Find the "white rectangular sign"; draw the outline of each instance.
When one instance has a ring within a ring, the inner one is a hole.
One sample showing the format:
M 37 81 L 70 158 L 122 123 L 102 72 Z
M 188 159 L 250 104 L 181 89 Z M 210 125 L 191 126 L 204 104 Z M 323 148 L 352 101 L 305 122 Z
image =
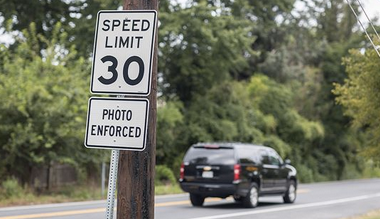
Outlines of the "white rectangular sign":
M 124 99 L 106 98 L 96 98 L 94 97 L 89 99 L 85 141 L 85 146 L 91 148 L 98 148 L 113 149 L 126 150 L 141 151 L 145 149 L 146 145 L 147 134 L 149 101 L 145 98 L 128 98 Z
M 157 18 L 157 12 L 153 10 L 147 10 L 143 11 L 135 10 L 129 11 L 99 11 L 97 17 L 97 21 L 94 44 L 91 83 L 91 92 L 95 94 L 101 94 L 105 93 L 110 94 L 149 95 L 150 91 L 154 47 Z

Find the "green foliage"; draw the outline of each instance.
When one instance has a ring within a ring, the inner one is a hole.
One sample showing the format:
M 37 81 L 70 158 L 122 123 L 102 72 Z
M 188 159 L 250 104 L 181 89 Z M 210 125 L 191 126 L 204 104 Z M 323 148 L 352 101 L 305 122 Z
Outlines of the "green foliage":
M 166 166 L 177 175 L 183 156 L 190 145 L 197 142 L 212 141 L 237 141 L 268 145 L 274 148 L 284 157 L 289 157 L 298 170 L 302 182 L 320 181 L 360 177 L 360 172 L 366 169 L 361 156 L 368 155 L 380 157 L 379 142 L 380 137 L 378 101 L 379 80 L 375 73 L 379 66 L 375 60 L 373 51 L 365 54 L 354 52 L 345 60 L 346 66 L 341 66 L 341 58 L 347 55 L 349 48 L 363 46 L 363 37 L 354 31 L 355 20 L 345 1 L 324 0 L 302 1 L 305 5 L 302 11 L 295 11 L 294 0 L 248 1 L 212 1 L 197 0 L 188 2 L 183 6 L 168 0 L 164 0 L 160 2 L 158 47 L 159 65 L 159 92 L 157 123 L 157 164 Z M 0 0 L 0 7 L 9 9 L 0 13 L 5 19 L 1 26 L 18 38 L 12 46 L 0 45 L 0 94 L 3 98 L 0 105 L 0 182 L 12 174 L 27 183 L 31 166 L 49 165 L 52 161 L 68 163 L 78 167 L 81 179 L 98 169 L 98 164 L 109 153 L 98 150 L 87 150 L 82 146 L 87 102 L 90 65 L 88 61 L 92 47 L 96 12 L 101 9 L 115 9 L 122 4 L 119 0 L 43 1 L 10 1 Z M 158 170 L 162 176 L 171 175 L 166 168 L 159 166 Z M 333 83 L 337 83 L 334 92 L 342 106 L 334 103 Z M 354 129 L 348 126 L 352 121 Z
M 178 194 L 183 193 L 183 191 L 180 187 L 178 183 L 177 183 L 173 185 L 156 185 L 155 188 L 155 195 L 161 195 L 174 194 Z
M 11 33 L 15 31 L 17 33 L 29 28 L 30 23 L 34 23 L 36 33 L 41 35 L 48 39 L 52 39 L 54 36 L 57 23 L 62 23 L 59 29 L 60 32 L 68 33 L 69 38 L 65 41 L 65 45 L 69 48 L 74 45 L 77 47 L 79 54 L 86 56 L 88 56 L 92 50 L 96 16 L 97 12 L 102 9 L 116 9 L 123 3 L 119 0 L 77 0 L 67 1 L 63 0 L 41 1 L 34 1 L 14 0 L 10 1 L 6 0 L 0 0 L 0 4 L 1 8 L 8 9 L 0 11 L 0 15 L 6 20 L 5 24 L 7 32 Z M 38 39 L 39 46 L 43 48 L 46 46 L 42 39 Z
M 177 144 L 180 137 L 180 128 L 183 123 L 183 116 L 181 112 L 182 106 L 179 102 L 165 102 L 158 105 L 157 122 L 157 148 L 156 153 L 157 159 L 157 163 L 164 163 L 166 160 L 166 164 L 170 164 L 169 158 L 176 156 L 172 154 L 175 153 Z
M 155 185 L 168 185 L 166 184 L 176 185 L 177 183 L 177 181 L 171 169 L 163 165 L 157 165 L 155 168 L 156 173 L 155 178 Z
M 261 75 L 257 75 L 252 77 L 250 82 L 225 82 L 210 89 L 208 93 L 202 96 L 197 96 L 190 107 L 186 109 L 184 115 L 188 122 L 184 133 L 179 135 L 189 143 L 183 148 L 186 149 L 191 144 L 200 141 L 232 141 L 249 142 L 267 145 L 274 148 L 284 157 L 292 156 L 297 150 L 307 150 L 312 151 L 312 143 L 324 137 L 324 127 L 318 122 L 310 121 L 298 114 L 294 108 L 292 101 L 293 92 L 285 86 L 277 83 L 265 76 Z
M 192 105 L 187 109 L 186 116 L 189 122 L 190 131 L 184 134 L 189 139 L 188 142 L 195 143 L 199 141 L 230 141 L 253 142 L 262 142 L 264 134 L 253 125 L 255 116 L 262 116 L 254 113 L 258 112 L 251 106 L 249 96 L 247 91 L 244 87 L 244 83 L 232 82 L 226 82 L 211 88 L 205 96 L 197 96 Z
M 313 2 L 316 4 L 315 11 L 315 15 L 317 19 L 319 24 L 322 24 L 318 28 L 318 34 L 320 38 L 325 39 L 329 42 L 342 42 L 346 40 L 350 40 L 353 34 L 353 29 L 355 26 L 357 21 L 355 16 L 352 12 L 349 5 L 343 0 L 317 0 Z M 351 2 L 352 6 L 357 13 L 359 5 L 355 2 Z M 318 13 L 318 8 L 324 9 Z
M 101 189 L 98 187 L 91 186 L 87 185 L 83 185 L 75 186 L 75 189 L 73 189 L 73 186 L 65 186 L 56 190 L 51 192 L 55 197 L 59 198 L 59 197 L 67 199 L 70 199 L 78 201 L 89 200 L 99 199 L 103 199 L 106 198 L 101 196 Z
M 277 151 L 281 157 L 289 157 L 291 153 L 292 149 L 290 145 L 285 142 L 277 136 L 275 135 L 270 135 L 266 137 L 263 143 L 263 145 L 271 147 Z
M 372 160 L 366 160 L 368 161 L 363 161 L 365 166 L 363 173 L 363 177 L 368 178 L 372 177 L 376 177 L 379 178 L 380 176 L 380 165 Z
M 351 50 L 350 55 L 344 59 L 348 76 L 348 79 L 344 80 L 344 84 L 335 84 L 334 94 L 337 95 L 336 101 L 345 107 L 345 114 L 353 118 L 353 122 L 352 124 L 354 128 L 364 131 L 367 142 L 368 148 L 365 148 L 364 153 L 367 156 L 371 157 L 377 161 L 379 161 L 380 148 L 380 124 L 378 119 L 380 115 L 380 107 L 379 103 L 380 99 L 379 95 L 380 85 L 380 78 L 378 75 L 379 64 L 376 52 L 369 48 L 364 54 L 357 50 Z
M 285 23 L 290 23 L 291 12 L 294 7 L 295 0 L 281 0 L 259 1 L 249 1 L 241 0 L 235 1 L 221 0 L 224 6 L 234 17 L 248 21 L 248 26 L 251 35 L 257 39 L 250 45 L 257 53 L 257 55 L 250 57 L 249 60 L 250 68 L 246 71 L 241 71 L 238 73 L 236 78 L 247 79 L 255 72 L 259 71 L 258 65 L 266 60 L 268 55 L 273 50 L 277 50 L 283 43 L 285 41 L 288 30 L 288 26 L 282 25 Z M 218 1 L 212 1 L 217 4 Z M 280 72 L 280 69 L 276 70 Z
M 4 197 L 5 199 L 14 198 L 19 198 L 23 196 L 25 192 L 24 190 L 17 180 L 18 179 L 13 178 L 9 178 L 2 182 L 0 189 L 0 197 Z
M 92 200 L 96 200 L 105 199 L 101 195 L 101 188 L 87 185 L 66 186 L 61 188 L 57 188 L 48 192 L 34 192 L 30 189 L 26 188 L 22 188 L 19 184 L 18 187 L 23 190 L 18 193 L 15 193 L 20 195 L 14 195 L 10 197 L 5 197 L 3 193 L 1 193 L 1 186 L 0 189 L 0 207 L 21 205 L 40 204 L 57 203 L 70 202 Z M 17 181 L 11 183 L 16 186 Z
M 258 126 L 265 130 L 272 130 L 266 133 L 276 134 L 281 138 L 290 143 L 299 143 L 310 142 L 324 137 L 324 128 L 320 123 L 308 120 L 300 115 L 294 108 L 293 97 L 295 95 L 290 89 L 283 85 L 277 83 L 265 76 L 261 75 L 257 75 L 252 77 L 248 87 L 250 94 L 253 99 L 254 103 L 256 103 L 261 112 L 265 115 L 264 120 L 262 120 L 268 122 Z
M 0 166 L 6 166 L 5 174 L 13 172 L 17 177 L 21 177 L 24 182 L 28 180 L 30 171 L 25 171 L 34 166 L 48 165 L 53 161 L 77 165 L 97 162 L 103 153 L 86 150 L 83 146 L 83 140 L 88 96 L 88 81 L 89 63 L 83 58 L 77 58 L 75 49 L 66 49 L 62 43 L 66 40 L 66 33 L 60 33 L 60 25 L 56 26 L 52 39 L 48 40 L 36 32 L 34 24 L 32 24 L 29 30 L 24 32 L 25 40 L 21 40 L 16 50 L 7 54 L 0 75 L 0 95 L 5 97 L 0 104 L 0 116 L 1 120 L 0 129 Z M 40 50 L 40 42 L 44 42 L 46 49 Z M 39 56 L 40 51 L 44 56 Z
M 159 35 L 159 58 L 164 61 L 159 63 L 159 72 L 161 72 L 163 81 L 160 88 L 166 97 L 177 96 L 187 106 L 194 96 L 199 95 L 204 95 L 208 89 L 214 85 L 223 81 L 229 79 L 230 75 L 242 70 L 247 66 L 247 61 L 244 54 L 248 55 L 252 53 L 250 45 L 255 38 L 249 36 L 247 26 L 250 24 L 243 20 L 234 18 L 223 8 L 209 5 L 204 1 L 200 1 L 199 4 L 194 4 L 187 8 L 174 7 L 170 7 L 160 14 L 160 21 L 161 23 Z
M 297 175 L 301 183 L 310 183 L 315 181 L 313 175 L 313 171 L 309 168 L 304 165 L 297 165 Z

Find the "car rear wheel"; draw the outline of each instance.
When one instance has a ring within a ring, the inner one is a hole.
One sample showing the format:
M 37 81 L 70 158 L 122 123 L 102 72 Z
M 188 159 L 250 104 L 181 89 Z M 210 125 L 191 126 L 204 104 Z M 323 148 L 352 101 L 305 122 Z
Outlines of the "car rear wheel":
M 289 186 L 284 196 L 283 197 L 284 202 L 287 203 L 294 203 L 294 202 L 296 198 L 296 184 L 294 180 L 292 180 L 289 182 Z
M 235 195 L 233 197 L 236 202 L 242 202 L 243 201 L 243 197 Z
M 248 194 L 243 200 L 243 205 L 246 207 L 251 208 L 255 208 L 258 204 L 258 200 L 259 196 L 258 187 L 256 183 L 253 183 Z
M 190 193 L 190 200 L 193 206 L 199 207 L 203 205 L 205 199 L 206 198 L 200 195 Z

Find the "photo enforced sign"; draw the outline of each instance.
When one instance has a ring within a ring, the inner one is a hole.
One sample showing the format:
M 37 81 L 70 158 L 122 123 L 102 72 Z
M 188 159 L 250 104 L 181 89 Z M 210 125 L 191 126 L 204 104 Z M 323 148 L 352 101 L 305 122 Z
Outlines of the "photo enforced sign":
M 144 150 L 146 145 L 147 129 L 149 102 L 146 98 L 129 98 L 125 99 L 103 98 L 91 98 L 89 101 L 85 143 L 85 147 L 96 148 L 118 149 L 127 150 Z

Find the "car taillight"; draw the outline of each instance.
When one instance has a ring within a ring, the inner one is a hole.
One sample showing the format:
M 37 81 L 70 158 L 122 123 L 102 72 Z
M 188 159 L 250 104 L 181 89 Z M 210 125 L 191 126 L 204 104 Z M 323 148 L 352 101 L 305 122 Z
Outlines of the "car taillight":
M 235 164 L 234 167 L 234 181 L 236 181 L 240 179 L 241 166 L 239 164 Z
M 180 181 L 183 181 L 184 177 L 184 163 L 182 163 L 180 169 Z

